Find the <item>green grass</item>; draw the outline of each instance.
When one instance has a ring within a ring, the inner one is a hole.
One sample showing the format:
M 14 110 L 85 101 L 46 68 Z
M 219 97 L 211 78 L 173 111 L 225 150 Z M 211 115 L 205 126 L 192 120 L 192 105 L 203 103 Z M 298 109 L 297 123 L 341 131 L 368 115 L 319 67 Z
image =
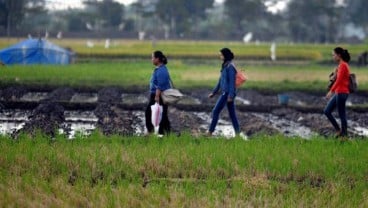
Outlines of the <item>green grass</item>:
M 230 47 L 239 59 L 251 59 L 270 60 L 270 43 L 266 43 L 254 44 L 256 43 L 245 44 L 239 41 L 158 41 L 154 47 L 150 41 L 127 40 L 121 39 L 115 39 L 111 41 L 111 47 L 105 50 L 105 39 L 93 40 L 95 45 L 92 49 L 86 46 L 87 39 L 64 39 L 62 40 L 50 40 L 63 47 L 70 47 L 77 53 L 79 57 L 89 58 L 93 57 L 106 58 L 149 57 L 153 50 L 162 50 L 171 58 L 217 58 L 220 49 L 224 47 Z M 289 44 L 281 43 L 277 45 L 277 58 L 280 60 L 298 60 L 321 61 L 331 61 L 332 50 L 338 45 L 332 44 Z M 365 44 L 338 44 L 350 50 L 353 60 L 356 61 L 359 54 L 367 49 Z M 20 41 L 20 39 L 10 38 L 0 39 L 0 48 L 4 48 Z
M 39 86 L 48 86 L 52 87 L 63 86 L 97 88 L 107 86 L 114 86 L 144 89 L 148 88 L 149 81 L 153 68 L 149 58 L 146 60 L 132 60 L 109 62 L 95 62 L 74 64 L 65 66 L 41 65 L 37 65 L 25 66 L 19 65 L 3 67 L 0 70 L 0 82 L 2 86 L 15 85 L 13 84 Z M 298 90 L 309 91 L 325 91 L 328 76 L 334 66 L 310 64 L 288 65 L 249 65 L 245 62 L 239 62 L 238 67 L 244 70 L 248 77 L 248 80 L 242 88 L 281 91 Z M 176 87 L 183 89 L 188 89 L 200 87 L 205 88 L 212 88 L 218 80 L 219 76 L 220 65 L 219 61 L 201 62 L 200 61 L 190 62 L 185 62 L 177 60 L 171 60 L 168 65 L 169 70 Z M 356 73 L 359 81 L 359 90 L 364 91 L 368 91 L 368 70 L 361 68 L 360 69 L 352 67 L 352 71 Z
M 358 140 L 342 142 L 331 139 L 314 138 L 310 141 L 297 138 L 287 139 L 281 136 L 266 137 L 260 136 L 250 141 L 237 140 L 194 138 L 186 135 L 161 139 L 152 138 L 122 137 L 115 136 L 105 137 L 95 132 L 91 137 L 68 140 L 59 135 L 54 141 L 40 135 L 35 138 L 30 138 L 24 135 L 17 140 L 6 138 L 0 138 L 0 205 L 7 207 L 157 207 L 233 207 L 237 206 L 274 207 L 368 207 L 367 153 L 368 149 L 367 140 Z

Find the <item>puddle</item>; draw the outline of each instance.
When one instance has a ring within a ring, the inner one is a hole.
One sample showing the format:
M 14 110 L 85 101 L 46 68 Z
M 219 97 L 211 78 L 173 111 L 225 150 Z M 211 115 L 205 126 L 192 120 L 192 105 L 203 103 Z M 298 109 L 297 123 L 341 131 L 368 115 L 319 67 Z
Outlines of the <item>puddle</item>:
M 303 126 L 295 122 L 281 118 L 277 116 L 271 114 L 267 114 L 253 113 L 255 116 L 270 123 L 273 127 L 281 132 L 286 136 L 292 137 L 297 136 L 303 138 L 308 139 L 315 135 L 317 134 L 313 132 L 308 127 L 304 126 Z
M 350 120 L 346 121 L 348 122 L 348 131 L 352 131 L 354 134 L 365 137 L 368 137 L 368 128 L 360 126 L 358 123 Z M 340 119 L 337 119 L 337 120 L 340 125 Z
M 236 99 L 235 100 L 238 102 L 239 102 L 244 105 L 249 105 L 252 103 L 250 101 L 245 99 L 238 96 L 234 98 Z
M 94 114 L 92 111 L 65 111 L 64 113 L 65 121 L 62 125 L 63 128 L 59 129 L 59 133 L 68 135 L 68 138 L 71 139 L 76 137 L 76 135 L 87 136 L 94 130 L 95 130 L 98 119 Z
M 98 98 L 97 93 L 75 93 L 72 97 L 70 101 L 70 102 L 79 103 L 93 103 L 97 102 Z
M 46 99 L 49 93 L 45 92 L 29 92 L 27 93 L 20 98 L 21 101 L 32 102 L 38 102 L 43 100 Z
M 368 137 L 368 128 L 366 128 L 358 126 L 359 127 L 354 127 L 355 130 L 358 135 Z
M 29 111 L 8 110 L 7 110 L 4 110 L 0 112 L 0 134 L 5 135 L 9 135 L 23 128 L 25 124 L 28 120 L 28 115 L 29 117 L 30 113 Z
M 59 129 L 59 133 L 62 134 L 66 134 L 68 138 L 68 139 L 72 139 L 76 137 L 78 135 L 83 136 L 87 136 L 91 134 L 95 129 L 96 128 L 96 124 L 89 123 L 75 122 L 66 122 L 62 124 L 65 128 L 65 129 L 63 128 Z M 64 130 L 66 129 L 70 129 L 68 131 Z
M 124 93 L 121 95 L 121 99 L 123 103 L 129 104 L 140 103 L 138 104 L 147 103 L 148 101 L 148 96 L 146 96 L 142 94 L 127 94 Z
M 10 122 L 12 121 L 2 122 L 1 120 L 0 127 L 0 134 L 3 135 L 10 135 L 19 130 L 23 128 L 25 124 L 25 122 Z
M 218 123 L 214 132 L 213 133 L 214 136 L 219 136 L 227 138 L 230 138 L 235 137 L 235 132 L 231 122 L 226 121 L 221 119 L 219 119 Z M 200 127 L 203 131 L 207 131 L 209 127 L 211 120 L 212 122 L 212 118 L 209 113 L 197 112 L 193 114 L 195 115 L 203 121 L 204 123 L 201 124 Z
M 145 112 L 138 111 L 134 111 L 133 114 L 134 117 L 139 118 L 136 120 L 138 121 L 133 124 L 134 134 L 140 136 L 140 135 L 144 135 L 146 133 L 145 122 Z
M 200 99 L 188 96 L 185 96 L 177 103 L 181 104 L 185 104 L 183 105 L 188 104 L 192 104 L 190 105 L 196 104 L 200 104 L 202 103 Z

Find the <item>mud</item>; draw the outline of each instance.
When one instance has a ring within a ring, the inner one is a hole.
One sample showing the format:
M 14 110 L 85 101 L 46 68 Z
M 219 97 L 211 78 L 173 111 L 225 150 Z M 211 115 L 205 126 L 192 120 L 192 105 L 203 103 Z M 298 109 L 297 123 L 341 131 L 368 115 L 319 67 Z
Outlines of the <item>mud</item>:
M 33 134 L 38 130 L 50 136 L 55 136 L 62 128 L 62 132 L 69 133 L 75 131 L 72 127 L 74 122 L 78 122 L 88 126 L 90 131 L 96 128 L 106 135 L 116 134 L 123 135 L 144 135 L 144 113 L 148 96 L 145 91 L 123 89 L 115 87 L 110 87 L 99 89 L 76 89 L 65 87 L 53 89 L 37 89 L 18 86 L 0 89 L 1 119 L 3 126 L 8 122 L 16 121 L 19 125 L 8 132 L 15 136 L 22 132 Z M 238 118 L 243 132 L 250 137 L 257 134 L 283 134 L 289 136 L 297 136 L 305 138 L 310 138 L 316 135 L 330 136 L 334 134 L 333 128 L 327 119 L 322 113 L 323 109 L 327 102 L 323 97 L 323 94 L 302 92 L 283 92 L 289 96 L 289 102 L 288 106 L 279 104 L 277 93 L 263 92 L 252 90 L 240 90 L 236 100 Z M 184 92 L 187 96 L 177 104 L 169 107 L 169 114 L 173 132 L 179 135 L 183 132 L 188 132 L 194 136 L 198 136 L 204 134 L 209 124 L 212 107 L 216 104 L 216 98 L 210 99 L 206 96 L 211 92 L 207 89 L 198 89 Z M 365 94 L 351 94 L 348 101 L 349 134 L 358 138 L 368 137 L 368 109 L 363 107 L 355 108 L 355 106 L 366 106 L 368 102 Z M 222 113 L 219 125 L 231 130 L 231 125 L 226 108 Z M 18 118 L 19 111 L 27 112 Z M 71 117 L 71 112 L 77 112 L 75 117 Z M 220 131 L 220 135 L 225 133 Z

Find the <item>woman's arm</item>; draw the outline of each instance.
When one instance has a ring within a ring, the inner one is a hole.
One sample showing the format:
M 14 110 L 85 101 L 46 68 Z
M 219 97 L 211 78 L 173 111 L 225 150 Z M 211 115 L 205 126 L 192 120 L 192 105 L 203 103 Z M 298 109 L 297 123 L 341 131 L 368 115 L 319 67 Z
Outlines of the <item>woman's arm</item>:
M 235 90 L 236 92 L 235 86 L 235 82 L 236 72 L 237 74 L 235 67 L 232 65 L 231 65 L 227 68 L 228 78 L 228 90 L 229 96 L 228 100 L 231 101 L 234 99 L 235 95 Z

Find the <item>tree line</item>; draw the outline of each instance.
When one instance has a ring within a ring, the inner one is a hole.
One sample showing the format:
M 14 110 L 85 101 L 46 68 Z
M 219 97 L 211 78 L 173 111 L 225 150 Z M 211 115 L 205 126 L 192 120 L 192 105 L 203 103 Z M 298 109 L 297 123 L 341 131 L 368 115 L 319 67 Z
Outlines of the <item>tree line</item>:
M 114 34 L 119 37 L 136 37 L 139 32 L 144 38 L 171 39 L 200 39 L 223 40 L 242 40 L 246 34 L 251 34 L 252 40 L 327 43 L 342 41 L 359 42 L 364 41 L 368 32 L 368 1 L 364 0 L 237 0 L 226 0 L 222 3 L 217 3 L 213 0 L 138 0 L 130 5 L 126 6 L 114 0 L 83 0 L 83 8 L 60 10 L 49 9 L 47 5 L 52 0 L 0 0 L 0 36 L 23 36 L 27 34 L 38 36 L 46 32 L 55 34 L 61 32 L 65 34 L 97 35 L 99 34 L 105 38 Z M 276 12 L 269 10 L 273 6 L 287 1 L 286 8 Z

